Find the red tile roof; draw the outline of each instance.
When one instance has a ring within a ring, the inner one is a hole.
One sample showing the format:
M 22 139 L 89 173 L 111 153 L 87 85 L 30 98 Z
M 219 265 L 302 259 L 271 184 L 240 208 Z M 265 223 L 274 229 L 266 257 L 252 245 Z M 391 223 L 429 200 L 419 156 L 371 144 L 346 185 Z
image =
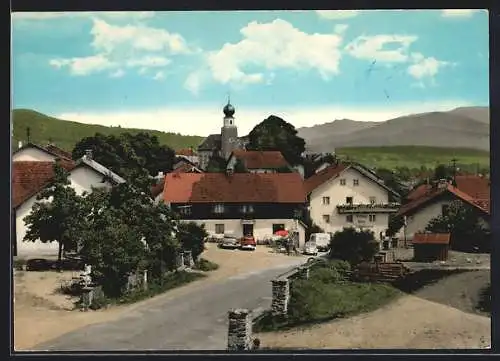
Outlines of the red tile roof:
M 254 151 L 240 150 L 236 150 L 232 152 L 233 156 L 242 161 L 247 169 L 275 169 L 289 166 L 288 162 L 285 159 L 280 151 Z
M 450 242 L 450 234 L 448 233 L 416 233 L 413 238 L 412 243 L 415 244 L 449 244 Z
M 489 214 L 489 202 L 481 202 L 462 191 L 456 187 L 449 184 L 442 188 L 427 188 L 427 192 L 418 198 L 415 199 L 406 204 L 401 207 L 396 215 L 408 215 L 416 212 L 421 207 L 430 202 L 439 196 L 447 193 L 451 194 L 455 196 L 461 200 L 472 205 L 485 213 Z
M 460 175 L 456 176 L 456 180 L 457 188 L 475 199 L 482 200 L 490 200 L 490 180 L 487 178 L 474 175 Z
M 45 146 L 45 149 L 51 153 L 65 159 L 70 160 L 72 159 L 72 154 L 52 144 L 47 144 L 49 145 Z
M 180 149 L 175 152 L 176 154 L 176 155 L 193 156 L 195 155 L 195 153 L 193 149 L 189 148 L 182 148 L 184 149 Z
M 165 178 L 165 184 L 163 193 L 165 202 L 170 203 L 304 203 L 306 199 L 302 179 L 298 173 L 255 174 L 251 173 L 237 173 L 230 175 L 223 173 L 168 173 Z
M 305 180 L 304 183 L 305 190 L 307 194 L 311 193 L 315 189 L 332 178 L 336 177 L 349 166 L 340 163 L 339 164 L 330 166 L 313 175 Z
M 50 182 L 54 175 L 53 170 L 54 162 L 26 161 L 13 162 L 12 169 L 12 206 L 16 208 L 37 193 Z M 61 165 L 68 171 L 75 167 L 75 163 L 68 161 L 61 161 Z

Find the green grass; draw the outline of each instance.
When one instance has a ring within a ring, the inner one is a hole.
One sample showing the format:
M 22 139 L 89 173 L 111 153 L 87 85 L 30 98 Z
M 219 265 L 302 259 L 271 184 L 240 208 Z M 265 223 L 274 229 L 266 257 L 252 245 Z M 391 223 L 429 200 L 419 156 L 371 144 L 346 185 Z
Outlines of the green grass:
M 291 294 L 287 318 L 282 318 L 274 316 L 268 311 L 256 320 L 253 328 L 255 332 L 264 332 L 287 329 L 329 321 L 334 319 L 348 317 L 375 310 L 393 300 L 402 293 L 390 285 L 370 283 L 357 283 L 349 281 L 345 274 L 345 269 L 335 267 L 330 264 L 325 264 L 324 266 L 311 269 L 309 280 L 293 280 L 290 289 Z
M 427 168 L 434 169 L 437 164 L 450 164 L 452 158 L 457 158 L 457 165 L 467 165 L 475 167 L 478 165 L 482 168 L 489 168 L 490 158 L 489 152 L 480 150 L 461 148 L 447 148 L 416 146 L 393 146 L 389 147 L 362 147 L 342 148 L 336 149 L 336 153 L 343 158 L 347 157 L 364 165 L 369 167 L 393 169 L 397 167 L 419 168 L 424 165 Z
M 192 146 L 196 148 L 204 138 L 200 136 L 185 136 L 175 133 L 169 133 L 153 130 L 144 130 L 128 128 L 114 127 L 109 127 L 100 125 L 86 124 L 50 117 L 32 110 L 22 109 L 16 109 L 12 111 L 13 127 L 13 146 L 16 150 L 19 139 L 26 142 L 26 128 L 30 126 L 30 139 L 32 142 L 44 145 L 50 140 L 59 147 L 67 151 L 71 152 L 75 144 L 83 138 L 92 136 L 98 132 L 107 135 L 117 135 L 121 133 L 128 132 L 134 134 L 141 132 L 145 132 L 158 137 L 160 144 L 167 145 L 174 149 L 186 148 Z M 160 118 L 159 121 L 165 121 Z

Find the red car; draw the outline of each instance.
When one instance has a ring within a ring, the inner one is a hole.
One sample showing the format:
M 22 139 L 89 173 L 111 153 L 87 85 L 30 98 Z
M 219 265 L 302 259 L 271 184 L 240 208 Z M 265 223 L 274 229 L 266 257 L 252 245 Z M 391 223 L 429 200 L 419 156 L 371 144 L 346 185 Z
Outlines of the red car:
M 257 244 L 255 238 L 252 236 L 244 236 L 240 241 L 240 249 L 245 250 L 255 250 Z

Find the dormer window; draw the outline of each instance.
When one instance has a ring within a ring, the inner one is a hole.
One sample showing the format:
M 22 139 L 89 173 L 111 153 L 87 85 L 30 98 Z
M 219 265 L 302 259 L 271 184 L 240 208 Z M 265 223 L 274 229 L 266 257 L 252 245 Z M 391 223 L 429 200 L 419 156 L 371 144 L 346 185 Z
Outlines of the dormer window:
M 213 212 L 217 214 L 221 214 L 224 213 L 224 205 L 222 204 L 216 204 L 213 209 Z

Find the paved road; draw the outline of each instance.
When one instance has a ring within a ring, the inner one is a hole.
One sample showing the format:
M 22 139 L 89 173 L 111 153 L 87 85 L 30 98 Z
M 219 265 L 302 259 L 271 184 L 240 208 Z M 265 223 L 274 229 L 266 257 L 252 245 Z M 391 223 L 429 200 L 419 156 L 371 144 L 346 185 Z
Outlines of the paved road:
M 35 350 L 69 351 L 168 350 L 225 350 L 227 345 L 227 311 L 232 308 L 266 308 L 270 306 L 272 293 L 270 279 L 292 267 L 304 262 L 305 258 L 293 258 L 288 262 L 272 269 L 242 275 L 195 289 L 188 294 L 169 299 L 155 299 L 142 306 L 135 309 L 127 316 L 113 322 L 91 325 L 64 335 L 59 338 L 35 347 Z

